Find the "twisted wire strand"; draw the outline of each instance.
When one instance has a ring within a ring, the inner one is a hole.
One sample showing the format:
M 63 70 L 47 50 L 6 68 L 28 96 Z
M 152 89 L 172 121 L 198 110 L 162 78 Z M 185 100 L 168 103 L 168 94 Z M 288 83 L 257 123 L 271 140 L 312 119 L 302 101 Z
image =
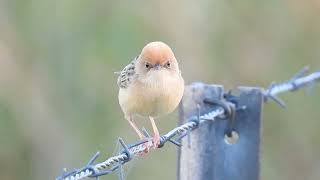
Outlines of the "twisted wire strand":
M 303 87 L 311 85 L 320 80 L 320 71 L 317 71 L 308 75 L 304 76 L 307 71 L 308 71 L 308 67 L 306 67 L 303 69 L 296 75 L 289 80 L 278 84 L 272 83 L 268 89 L 266 89 L 263 93 L 266 101 L 270 99 L 274 101 L 282 107 L 286 107 L 285 103 L 279 98 L 276 96 L 279 94 L 290 91 L 295 91 Z
M 272 95 L 276 95 L 285 92 L 292 91 L 296 90 L 313 82 L 320 79 L 320 72 L 316 72 L 307 76 L 292 80 L 292 81 L 282 83 L 274 86 L 267 90 L 266 92 Z
M 91 166 L 91 168 L 84 168 L 75 172 L 70 173 L 66 175 L 63 175 L 57 178 L 57 180 L 79 180 L 88 177 L 97 177 L 103 175 L 108 174 L 114 171 L 119 168 L 119 163 L 123 164 L 131 160 L 127 151 L 120 154 L 109 158 L 103 162 Z M 281 93 L 290 91 L 294 91 L 300 88 L 308 85 L 320 79 L 320 71 L 313 73 L 303 77 L 305 70 L 304 70 L 290 80 L 282 83 L 277 84 L 273 84 L 267 89 L 262 93 L 266 99 L 271 99 L 275 100 L 278 104 L 282 105 L 284 104 L 281 100 L 276 97 L 276 95 Z M 174 137 L 178 135 L 183 135 L 179 138 L 183 138 L 187 132 L 196 129 L 200 123 L 207 121 L 214 121 L 218 116 L 223 116 L 225 112 L 223 108 L 219 107 L 214 110 L 210 112 L 199 117 L 197 121 L 189 121 L 184 124 L 177 127 L 173 129 L 167 133 L 161 136 L 161 140 L 164 144 L 170 140 Z M 146 145 L 152 143 L 151 139 L 132 145 L 128 149 L 131 154 L 135 156 L 140 154 L 145 151 L 147 147 Z M 110 171 L 106 173 L 98 174 L 105 169 L 110 169 Z
M 197 123 L 193 121 L 190 121 L 186 123 L 177 127 L 170 131 L 166 134 L 161 136 L 161 139 L 165 142 L 174 137 L 177 135 L 180 135 L 189 131 L 193 130 L 197 127 Z M 94 166 L 95 171 L 99 172 L 105 169 L 110 168 L 114 165 L 116 165 L 120 162 L 125 162 L 128 158 L 128 157 L 126 153 L 122 153 L 122 154 L 110 157 L 106 161 L 99 163 L 95 165 Z M 94 173 L 93 171 L 88 169 L 84 169 L 84 170 L 68 176 L 67 177 L 57 178 L 57 180 L 63 179 L 66 180 L 78 180 L 82 179 L 86 177 L 90 177 Z M 200 116 L 199 123 L 210 120 L 213 121 L 217 117 L 223 114 L 224 114 L 224 110 L 222 108 L 218 108 L 204 115 Z M 151 142 L 153 141 L 149 140 L 136 146 L 131 147 L 129 150 L 132 154 L 136 155 L 140 154 L 146 150 L 146 146 L 144 146 L 148 143 L 153 143 Z M 112 171 L 116 170 L 118 168 L 113 168 Z

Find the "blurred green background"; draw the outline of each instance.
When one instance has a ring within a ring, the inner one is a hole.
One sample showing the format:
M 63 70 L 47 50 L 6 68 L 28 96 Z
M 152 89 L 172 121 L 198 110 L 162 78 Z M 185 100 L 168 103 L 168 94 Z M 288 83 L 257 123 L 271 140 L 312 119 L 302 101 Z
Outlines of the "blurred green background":
M 136 56 L 144 45 L 151 41 L 160 40 L 169 44 L 175 52 L 187 84 L 196 81 L 219 84 L 232 88 L 241 85 L 267 87 L 272 80 L 285 80 L 305 65 L 311 65 L 313 71 L 320 68 L 320 2 L 316 0 L 303 1 L 299 0 L 267 1 L 250 0 L 234 1 L 223 0 L 187 1 L 139 1 L 122 0 L 118 1 L 98 0 L 0 0 L 0 179 L 6 180 L 27 179 L 33 180 L 54 179 L 65 166 L 69 169 L 81 167 L 98 149 L 102 152 L 101 161 L 112 154 L 118 137 L 123 137 L 128 142 L 135 142 L 138 138 L 124 118 L 118 103 L 116 77 L 112 72 L 120 70 Z M 320 178 L 320 110 L 320 87 L 318 84 L 312 95 L 308 95 L 305 90 L 280 96 L 288 103 L 288 109 L 282 109 L 272 102 L 265 105 L 262 156 L 262 180 L 273 179 L 289 180 L 316 179 Z M 133 180 L 142 179 L 176 179 L 176 148 L 170 145 L 162 149 L 129 164 L 126 173 L 127 179 Z M 177 124 L 177 112 L 163 118 L 159 126 L 161 132 L 166 132 Z M 140 126 L 150 127 L 148 121 L 140 121 Z M 118 179 L 114 174 L 100 179 Z

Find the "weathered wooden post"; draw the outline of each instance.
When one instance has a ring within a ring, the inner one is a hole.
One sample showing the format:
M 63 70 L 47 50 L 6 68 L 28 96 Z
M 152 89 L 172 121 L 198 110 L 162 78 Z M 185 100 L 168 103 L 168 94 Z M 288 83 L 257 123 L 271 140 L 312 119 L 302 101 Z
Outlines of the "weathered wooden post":
M 245 110 L 235 112 L 234 130 L 239 134 L 239 139 L 233 144 L 226 143 L 225 138 L 225 133 L 228 127 L 228 120 L 219 119 L 213 122 L 210 121 L 201 123 L 199 128 L 194 130 L 191 134 L 191 146 L 187 146 L 187 137 L 182 140 L 183 145 L 179 151 L 178 168 L 178 180 L 258 180 L 260 175 L 260 154 L 261 122 L 261 114 L 263 99 L 262 90 L 258 88 L 240 87 L 239 89 L 240 93 L 237 97 L 238 107 L 245 106 Z M 185 122 L 188 118 L 197 114 L 197 105 L 200 105 L 200 111 L 201 115 L 210 112 L 216 107 L 213 105 L 203 103 L 204 98 L 209 98 L 222 99 L 224 90 L 222 86 L 208 85 L 196 83 L 186 87 L 185 94 L 180 107 L 180 124 Z

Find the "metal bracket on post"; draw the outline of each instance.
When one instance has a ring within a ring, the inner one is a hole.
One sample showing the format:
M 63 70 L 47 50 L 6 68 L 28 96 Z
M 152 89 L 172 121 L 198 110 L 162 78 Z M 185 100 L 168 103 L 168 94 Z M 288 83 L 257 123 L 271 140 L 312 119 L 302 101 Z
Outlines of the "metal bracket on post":
M 263 99 L 262 89 L 258 88 L 240 87 L 239 89 L 240 93 L 237 97 L 237 107 L 247 107 L 242 111 L 236 111 L 235 118 L 232 125 L 233 131 L 228 136 L 226 133 L 229 127 L 229 121 L 222 119 L 218 119 L 212 123 L 210 121 L 200 124 L 200 127 L 192 132 L 191 137 L 193 144 L 190 148 L 184 146 L 179 150 L 178 169 L 178 180 L 223 180 L 221 179 L 230 180 L 234 179 L 241 180 L 258 180 L 260 175 L 260 155 L 261 123 L 261 118 Z M 208 85 L 200 83 L 190 85 L 186 88 L 184 97 L 180 107 L 180 124 L 185 122 L 189 118 L 197 114 L 197 103 L 201 108 L 201 114 L 207 113 L 220 106 L 203 103 L 204 98 L 214 98 L 219 100 L 223 100 L 224 91 L 222 86 Z M 184 138 L 181 144 L 186 146 L 187 142 Z

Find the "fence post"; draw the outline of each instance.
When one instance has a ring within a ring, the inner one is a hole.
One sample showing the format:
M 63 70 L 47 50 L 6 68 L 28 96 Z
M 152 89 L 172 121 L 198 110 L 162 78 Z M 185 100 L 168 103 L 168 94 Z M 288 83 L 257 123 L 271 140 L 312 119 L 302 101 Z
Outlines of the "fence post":
M 234 127 L 235 131 L 239 134 L 239 140 L 234 144 L 227 144 L 225 141 L 225 132 L 228 126 L 228 120 L 217 120 L 213 122 L 208 121 L 200 124 L 200 127 L 192 132 L 190 136 L 192 146 L 188 146 L 188 138 L 184 138 L 182 141 L 183 146 L 179 149 L 178 164 L 178 180 L 258 180 L 260 176 L 260 148 L 261 126 L 261 113 L 263 101 L 263 97 L 261 89 L 257 88 L 241 87 L 239 89 L 240 93 L 237 97 L 239 107 L 246 106 L 245 110 L 236 112 Z M 188 118 L 197 114 L 197 104 L 200 104 L 200 113 L 203 114 L 210 112 L 215 106 L 203 103 L 203 98 L 215 98 L 222 99 L 224 90 L 222 86 L 210 85 L 199 83 L 194 83 L 186 88 L 184 97 L 180 106 L 180 124 L 185 122 Z

